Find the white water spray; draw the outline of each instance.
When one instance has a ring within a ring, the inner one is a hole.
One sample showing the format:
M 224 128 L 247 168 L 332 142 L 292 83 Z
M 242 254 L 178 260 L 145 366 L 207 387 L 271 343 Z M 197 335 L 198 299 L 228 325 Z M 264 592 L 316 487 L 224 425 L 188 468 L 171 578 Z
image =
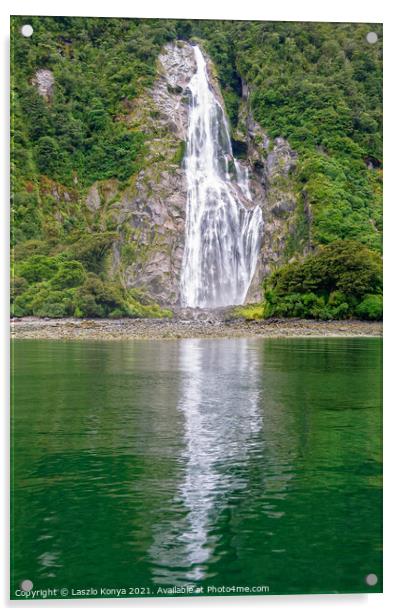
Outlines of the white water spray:
M 244 303 L 256 266 L 263 225 L 262 210 L 251 203 L 247 169 L 234 159 L 225 114 L 209 84 L 205 59 L 199 47 L 195 45 L 194 50 L 197 68 L 188 85 L 191 95 L 187 149 L 185 160 L 187 182 L 186 233 L 181 282 L 181 301 L 183 306 L 207 308 L 240 304 Z

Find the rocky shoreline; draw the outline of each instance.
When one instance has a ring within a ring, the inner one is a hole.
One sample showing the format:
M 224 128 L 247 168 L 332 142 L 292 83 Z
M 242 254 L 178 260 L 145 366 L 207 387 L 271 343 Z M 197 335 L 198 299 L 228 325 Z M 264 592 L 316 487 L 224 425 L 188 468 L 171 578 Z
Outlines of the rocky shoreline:
M 318 321 L 298 319 L 270 319 L 259 321 L 247 321 L 242 318 L 231 318 L 222 313 L 210 314 L 201 313 L 187 318 L 182 313 L 179 317 L 160 319 L 141 318 L 131 319 L 85 319 L 67 318 L 57 319 L 29 317 L 11 320 L 11 337 L 17 339 L 97 340 L 149 340 L 195 338 L 220 338 L 243 337 L 266 338 L 311 337 L 382 337 L 382 323 L 351 320 L 343 321 Z

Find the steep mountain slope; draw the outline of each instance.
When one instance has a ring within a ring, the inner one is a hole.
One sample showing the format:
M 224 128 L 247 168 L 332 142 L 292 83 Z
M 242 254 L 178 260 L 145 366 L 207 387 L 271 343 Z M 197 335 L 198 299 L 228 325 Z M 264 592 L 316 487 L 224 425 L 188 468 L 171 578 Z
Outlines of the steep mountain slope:
M 230 118 L 234 152 L 249 169 L 252 195 L 262 206 L 266 225 L 259 262 L 247 300 L 260 300 L 262 279 L 278 265 L 339 238 L 352 239 L 378 251 L 381 233 L 381 42 L 368 46 L 364 36 L 371 28 L 381 36 L 380 26 L 345 24 L 309 24 L 77 18 L 14 18 L 12 22 L 12 186 L 15 314 L 98 316 L 166 314 L 154 304 L 173 305 L 179 302 L 179 281 L 184 240 L 185 196 L 184 151 L 188 98 L 184 88 L 193 66 L 183 40 L 194 39 L 207 51 L 209 70 Z M 26 40 L 19 32 L 23 23 L 32 23 L 34 36 Z M 178 40 L 179 60 L 167 51 L 175 48 Z

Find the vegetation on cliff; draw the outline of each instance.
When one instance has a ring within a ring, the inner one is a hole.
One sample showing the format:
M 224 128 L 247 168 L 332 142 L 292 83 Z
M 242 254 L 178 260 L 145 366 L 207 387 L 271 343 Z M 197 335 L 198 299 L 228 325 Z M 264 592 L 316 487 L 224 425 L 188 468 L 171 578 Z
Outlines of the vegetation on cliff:
M 298 23 L 286 22 L 202 22 L 193 29 L 203 32 L 208 50 L 218 67 L 223 91 L 233 128 L 239 124 L 239 106 L 243 79 L 249 88 L 250 104 L 254 117 L 272 138 L 285 137 L 300 156 L 295 176 L 298 206 L 298 220 L 305 209 L 310 212 L 310 227 L 303 230 L 313 246 L 341 239 L 354 239 L 376 250 L 381 249 L 382 210 L 382 26 L 378 24 Z M 367 43 L 366 36 L 370 29 L 379 35 L 376 44 Z
M 16 252 L 22 252 L 21 258 L 16 260 L 11 293 L 13 315 L 19 317 L 30 315 L 55 318 L 64 316 L 87 317 L 102 317 L 119 318 L 124 316 L 135 317 L 143 316 L 152 317 L 171 316 L 171 311 L 159 308 L 145 293 L 132 289 L 128 290 L 120 284 L 102 279 L 103 261 L 110 243 L 113 239 L 113 233 L 100 233 L 82 237 L 70 245 L 66 245 L 62 251 L 53 253 L 49 244 L 33 240 L 17 245 Z
M 367 268 L 380 250 L 382 226 L 381 81 L 382 30 L 380 25 L 342 24 L 116 19 L 57 17 L 12 17 L 12 180 L 13 310 L 15 315 L 64 316 L 165 315 L 141 290 L 128 290 L 122 275 L 111 271 L 108 263 L 115 239 L 122 234 L 117 221 L 92 212 L 85 203 L 88 192 L 95 181 L 113 180 L 118 194 L 145 166 L 145 151 L 153 135 L 125 121 L 132 102 L 155 80 L 158 57 L 163 45 L 170 40 L 199 38 L 214 61 L 233 131 L 244 131 L 240 113 L 244 83 L 248 86 L 250 106 L 254 117 L 271 138 L 284 136 L 299 155 L 293 178 L 297 202 L 295 234 L 304 242 L 287 240 L 287 260 L 296 257 L 296 262 L 276 272 L 267 282 L 269 311 L 293 313 L 300 308 L 282 308 L 284 296 L 288 305 L 301 303 L 290 295 L 314 294 L 318 301 L 307 298 L 304 313 L 317 312 L 322 297 L 324 309 L 338 316 L 357 315 L 363 318 L 379 318 L 380 286 L 361 294 L 333 287 L 327 297 L 327 281 L 314 289 L 284 287 L 283 281 L 314 264 L 311 257 L 301 260 L 303 247 L 315 253 L 316 264 L 324 253 L 319 247 L 339 246 L 339 239 L 358 242 L 358 260 Z M 37 70 L 50 70 L 55 79 L 44 96 L 37 89 Z M 19 34 L 23 23 L 32 23 L 34 33 L 31 39 Z M 370 28 L 379 34 L 378 42 L 370 46 L 365 37 Z M 176 156 L 177 164 L 184 155 L 184 143 Z
M 338 240 L 320 248 L 305 258 L 294 261 L 276 270 L 265 282 L 265 317 L 296 317 L 322 319 L 337 319 L 357 317 L 372 320 L 380 320 L 382 316 L 382 267 L 380 255 L 353 240 Z
M 139 290 L 128 290 L 120 277 L 110 276 L 107 270 L 107 257 L 119 232 L 112 220 L 103 223 L 86 207 L 85 198 L 89 188 L 95 181 L 113 178 L 120 187 L 142 168 L 146 136 L 139 130 L 131 130 L 123 120 L 127 103 L 153 82 L 156 71 L 156 59 L 163 45 L 175 36 L 175 30 L 164 21 L 55 17 L 13 17 L 12 22 L 12 155 L 11 160 L 12 182 L 12 237 L 14 274 L 12 311 L 14 315 L 61 316 L 163 316 L 170 313 L 156 305 Z M 44 96 L 38 91 L 36 74 L 39 69 L 48 69 L 54 77 L 54 83 Z M 20 27 L 27 22 L 32 24 L 34 33 L 30 40 L 20 35 Z M 67 272 L 80 274 L 70 281 Z M 60 288 L 64 276 L 65 284 Z

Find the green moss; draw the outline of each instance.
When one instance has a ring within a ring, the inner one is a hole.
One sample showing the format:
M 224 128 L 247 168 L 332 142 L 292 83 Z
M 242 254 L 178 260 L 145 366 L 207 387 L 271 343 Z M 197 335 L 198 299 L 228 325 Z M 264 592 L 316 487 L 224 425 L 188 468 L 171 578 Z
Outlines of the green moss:
M 172 162 L 174 164 L 181 166 L 185 156 L 186 150 L 186 142 L 182 140 L 179 144 L 173 157 Z
M 285 239 L 284 254 L 287 261 L 295 255 L 303 253 L 305 248 L 311 246 L 311 224 L 308 216 L 305 211 L 305 206 L 300 198 L 290 223 L 290 232 L 287 234 Z
M 260 320 L 264 318 L 264 310 L 265 312 L 264 304 L 250 304 L 252 305 L 241 306 L 237 307 L 233 312 L 234 316 L 246 318 L 244 319 L 248 321 Z

